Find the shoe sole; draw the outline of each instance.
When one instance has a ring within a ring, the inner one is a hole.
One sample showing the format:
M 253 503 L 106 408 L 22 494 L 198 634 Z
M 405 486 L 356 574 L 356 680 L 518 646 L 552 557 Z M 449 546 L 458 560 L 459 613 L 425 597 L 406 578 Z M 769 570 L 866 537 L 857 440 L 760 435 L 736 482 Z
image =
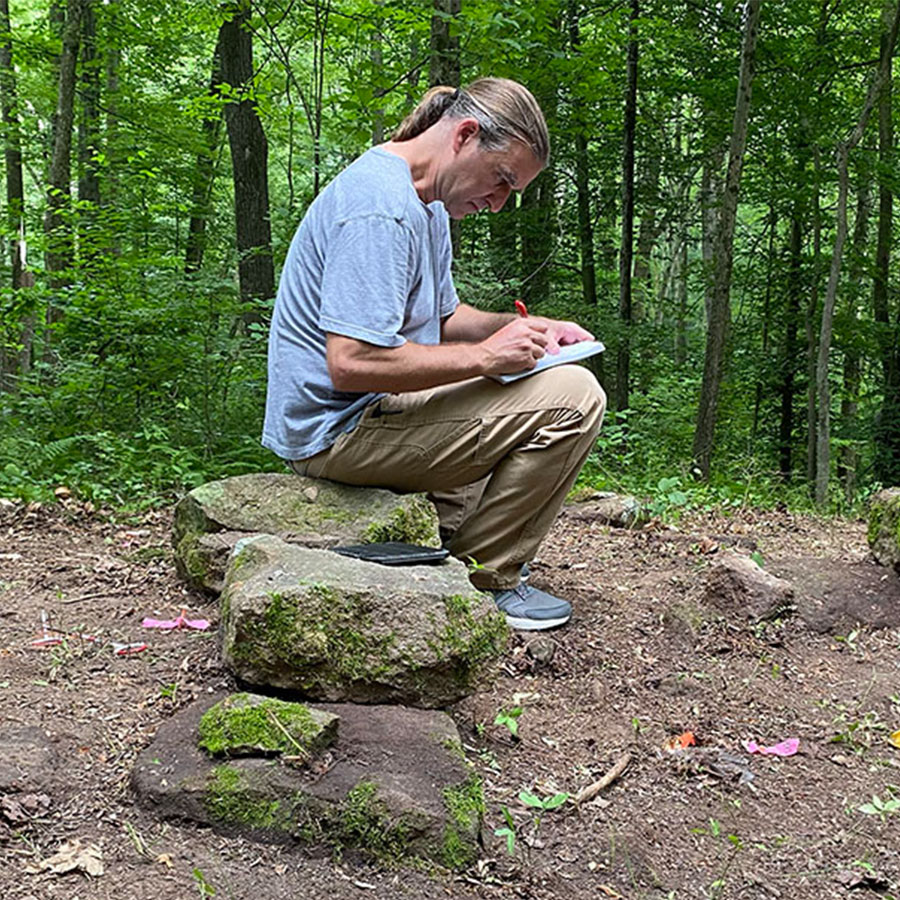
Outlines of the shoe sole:
M 548 630 L 562 626 L 570 621 L 571 615 L 559 618 L 541 620 L 528 618 L 519 618 L 506 614 L 506 621 L 510 628 L 515 630 L 534 631 Z

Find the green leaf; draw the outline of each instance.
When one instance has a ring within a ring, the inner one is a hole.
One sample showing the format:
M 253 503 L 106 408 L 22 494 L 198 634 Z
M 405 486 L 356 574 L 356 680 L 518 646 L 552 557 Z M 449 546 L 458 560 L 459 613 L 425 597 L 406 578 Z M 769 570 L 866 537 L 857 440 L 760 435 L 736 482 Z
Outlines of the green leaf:
M 558 808 L 568 800 L 570 795 L 568 793 L 560 792 L 555 795 L 551 798 L 543 802 L 543 808 L 546 810 L 550 810 Z

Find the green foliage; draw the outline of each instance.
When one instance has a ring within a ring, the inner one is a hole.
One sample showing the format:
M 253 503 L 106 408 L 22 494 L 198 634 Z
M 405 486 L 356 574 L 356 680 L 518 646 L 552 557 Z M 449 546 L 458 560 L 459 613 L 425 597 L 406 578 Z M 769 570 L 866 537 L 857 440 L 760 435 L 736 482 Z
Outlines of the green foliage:
M 516 828 L 514 820 L 511 814 L 506 806 L 501 806 L 501 811 L 506 824 L 494 830 L 494 834 L 499 837 L 505 838 L 507 851 L 509 855 L 513 855 L 515 851 L 516 837 Z
M 630 408 L 610 415 L 581 482 L 636 494 L 661 518 L 674 519 L 684 510 L 753 505 L 806 507 L 806 310 L 815 342 L 834 226 L 834 149 L 859 113 L 879 40 L 881 2 L 855 0 L 823 15 L 818 6 L 776 1 L 763 17 L 739 210 L 732 283 L 731 329 L 710 484 L 695 484 L 691 456 L 703 357 L 709 264 L 703 260 L 701 177 L 731 129 L 740 41 L 740 6 L 646 2 L 636 23 L 640 60 L 635 239 L 648 272 L 634 277 L 635 321 L 626 327 L 618 315 L 623 90 L 629 11 L 626 4 L 599 10 L 547 0 L 526 4 L 491 0 L 467 5 L 447 22 L 461 46 L 462 81 L 485 74 L 515 77 L 531 86 L 547 113 L 553 140 L 553 165 L 510 215 L 473 217 L 462 223 L 455 271 L 461 297 L 483 308 L 509 310 L 515 297 L 526 293 L 535 313 L 580 320 L 608 344 L 603 381 L 613 396 L 616 356 L 627 340 L 631 353 Z M 95 4 L 101 113 L 90 146 L 73 152 L 73 185 L 90 170 L 98 176 L 100 204 L 74 191 L 62 210 L 63 228 L 73 236 L 74 265 L 53 278 L 42 267 L 49 143 L 57 100 L 56 58 L 61 42 L 46 2 L 13 3 L 12 40 L 25 177 L 24 225 L 34 286 L 11 292 L 8 251 L 0 263 L 0 347 L 10 381 L 0 389 L 0 496 L 49 501 L 60 484 L 87 500 L 139 507 L 162 503 L 205 480 L 271 467 L 275 460 L 259 447 L 265 380 L 265 329 L 272 298 L 246 304 L 239 300 L 229 148 L 222 128 L 211 151 L 205 122 L 217 120 L 236 93 L 230 84 L 209 90 L 214 44 L 226 7 L 154 0 Z M 274 258 L 280 264 L 303 211 L 326 182 L 380 133 L 387 136 L 426 88 L 433 6 L 388 0 L 354 0 L 327 17 L 316 3 L 295 9 L 283 0 L 266 0 L 251 9 L 257 68 L 247 94 L 262 119 L 269 147 L 269 204 Z M 876 321 L 871 310 L 874 227 L 847 251 L 831 356 L 832 448 L 855 478 L 830 496 L 832 508 L 854 513 L 878 480 L 889 482 L 891 448 L 879 437 L 890 424 L 887 350 L 897 345 L 896 286 L 891 275 L 888 313 Z M 878 154 L 874 133 L 861 143 L 851 160 L 854 191 L 900 186 L 897 154 Z M 211 165 L 212 182 L 202 206 L 205 251 L 200 271 L 185 275 L 185 253 L 201 159 Z M 790 480 L 779 473 L 785 453 L 780 426 L 787 411 Z M 87 92 L 79 85 L 75 120 L 87 123 Z M 861 373 L 858 387 L 841 377 L 857 354 Z M 0 240 L 8 249 L 15 223 L 0 217 Z M 597 296 L 588 298 L 582 276 L 592 266 Z M 790 240 L 796 225 L 803 239 L 795 254 Z M 584 167 L 587 191 L 579 198 L 579 167 Z M 593 233 L 581 233 L 584 214 Z
M 900 813 L 900 797 L 896 796 L 900 793 L 900 788 L 888 784 L 886 793 L 883 799 L 877 795 L 872 794 L 872 799 L 870 803 L 866 803 L 858 807 L 859 811 L 867 815 L 877 816 L 884 824 L 888 817 Z
M 522 706 L 515 706 L 509 709 L 503 709 L 498 712 L 493 724 L 506 727 L 513 739 L 518 740 L 518 721 L 524 710 Z

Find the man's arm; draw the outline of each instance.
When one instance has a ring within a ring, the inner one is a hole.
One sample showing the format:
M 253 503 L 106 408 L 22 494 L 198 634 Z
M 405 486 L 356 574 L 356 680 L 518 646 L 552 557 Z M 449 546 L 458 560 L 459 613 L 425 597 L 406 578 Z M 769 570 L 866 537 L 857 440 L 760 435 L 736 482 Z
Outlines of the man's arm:
M 328 333 L 326 349 L 328 372 L 336 390 L 359 392 L 400 392 L 418 390 L 451 383 L 480 375 L 505 374 L 533 368 L 539 358 L 544 355 L 549 339 L 547 321 L 536 318 L 511 318 L 506 324 L 488 334 L 483 340 L 447 342 L 436 345 L 425 345 L 408 342 L 398 347 L 385 348 L 333 333 Z

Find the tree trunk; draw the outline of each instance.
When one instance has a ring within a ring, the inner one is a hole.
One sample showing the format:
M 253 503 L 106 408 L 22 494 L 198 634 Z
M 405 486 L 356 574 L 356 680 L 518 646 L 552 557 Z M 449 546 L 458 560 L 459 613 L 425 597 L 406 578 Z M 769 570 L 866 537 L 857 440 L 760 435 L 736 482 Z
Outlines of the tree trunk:
M 785 331 L 781 365 L 779 433 L 778 441 L 779 451 L 779 468 L 782 479 L 787 483 L 792 479 L 793 421 L 794 384 L 796 372 L 796 361 L 798 350 L 797 329 L 803 287 L 802 273 L 803 203 L 799 198 L 794 201 L 791 216 L 787 296 L 787 303 L 785 315 Z M 805 164 L 800 164 L 797 168 L 802 179 L 805 168 Z
M 230 86 L 232 100 L 224 108 L 232 160 L 234 188 L 234 204 L 241 298 L 245 305 L 244 323 L 261 322 L 263 317 L 251 308 L 253 301 L 269 299 L 274 296 L 274 271 L 271 244 L 267 171 L 267 140 L 253 102 L 253 69 L 251 33 L 247 27 L 250 8 L 245 0 L 234 8 L 234 14 L 221 25 L 218 44 L 223 81 Z
M 806 340 L 807 394 L 807 433 L 806 480 L 812 494 L 814 490 L 816 471 L 816 344 L 815 322 L 818 316 L 818 297 L 821 278 L 822 259 L 821 248 L 822 220 L 821 199 L 821 157 L 818 147 L 814 150 L 814 187 L 813 210 L 813 270 L 805 321 Z
M 816 370 L 816 383 L 817 405 L 815 499 L 817 504 L 823 505 L 827 498 L 830 469 L 830 389 L 828 379 L 828 368 L 834 312 L 840 276 L 843 248 L 847 233 L 847 200 L 849 185 L 849 155 L 861 138 L 872 110 L 889 76 L 900 20 L 900 3 L 897 2 L 886 45 L 883 49 L 878 70 L 869 90 L 857 124 L 848 139 L 840 144 L 837 151 L 839 187 L 837 209 L 837 226 L 829 277 L 822 313 Z
M 848 503 L 852 502 L 856 492 L 859 455 L 854 438 L 857 427 L 858 403 L 861 380 L 861 362 L 857 334 L 858 307 L 863 294 L 866 275 L 865 257 L 870 209 L 870 193 L 868 181 L 861 181 L 858 187 L 856 216 L 852 243 L 848 339 L 844 351 L 843 387 L 841 398 L 841 427 L 844 437 L 839 453 L 837 467 L 838 477 L 842 485 L 845 499 Z
M 688 308 L 688 287 L 687 283 L 688 261 L 688 241 L 682 236 L 676 246 L 674 266 L 672 278 L 673 282 L 676 287 L 677 307 L 677 315 L 674 346 L 675 362 L 676 366 L 681 367 L 687 362 L 687 330 Z
M 45 259 L 51 290 L 58 290 L 68 284 L 69 272 L 73 262 L 73 246 L 71 224 L 65 220 L 70 198 L 71 157 L 76 71 L 82 9 L 81 0 L 68 0 L 65 23 L 62 38 L 62 52 L 60 56 L 57 101 L 54 122 L 50 169 L 48 179 L 47 211 L 44 221 L 44 228 L 47 244 Z M 59 320 L 59 310 L 51 305 L 48 309 L 48 323 Z
M 111 46 L 105 51 L 104 96 L 105 117 L 104 151 L 107 163 L 103 182 L 102 203 L 107 208 L 115 208 L 118 200 L 120 151 L 118 142 L 119 128 L 119 69 L 121 62 L 121 51 L 117 46 Z M 120 13 L 120 0 L 109 0 L 105 9 L 106 20 L 114 25 L 118 24 Z M 107 234 L 109 251 L 116 256 L 120 253 L 119 234 Z
M 14 292 L 22 287 L 26 261 L 23 172 L 16 75 L 12 55 L 12 39 L 8 0 L 0 0 L 0 101 L 4 131 L 4 152 L 7 208 L 6 217 L 10 242 L 11 286 Z M 0 391 L 14 391 L 21 368 L 22 339 L 29 327 L 21 328 L 19 315 L 13 314 L 9 320 L 9 331 L 0 332 Z
M 768 226 L 769 228 L 763 308 L 762 317 L 760 350 L 762 365 L 756 379 L 754 407 L 751 428 L 751 450 L 755 451 L 761 407 L 764 395 L 768 393 L 769 384 L 768 367 L 771 302 L 772 292 L 772 270 L 774 258 L 775 235 L 777 231 L 778 215 L 773 191 L 770 197 L 770 205 Z
M 216 172 L 216 164 L 221 134 L 222 113 L 217 109 L 215 113 L 205 114 L 201 123 L 200 148 L 197 154 L 192 187 L 191 213 L 186 244 L 184 272 L 189 275 L 201 269 L 206 246 L 206 227 L 213 213 L 212 194 Z M 213 104 L 220 96 L 220 86 L 222 77 L 218 45 L 213 54 L 210 82 L 207 95 Z
M 590 214 L 590 168 L 588 152 L 588 141 L 585 132 L 586 125 L 578 118 L 575 123 L 575 163 L 576 197 L 582 295 L 585 306 L 592 311 L 597 307 L 596 274 L 594 254 L 594 242 L 593 227 Z M 570 47 L 574 54 L 579 53 L 581 45 L 577 3 L 570 3 L 569 14 L 569 29 Z
M 78 197 L 80 201 L 100 206 L 100 185 L 96 159 L 99 149 L 100 70 L 96 47 L 96 22 L 94 12 L 95 0 L 82 0 L 80 93 L 81 105 L 81 115 L 78 131 L 78 154 L 79 168 Z
M 892 77 L 885 80 L 879 100 L 879 207 L 873 279 L 873 311 L 877 329 L 883 384 L 882 405 L 875 424 L 875 447 L 874 470 L 876 478 L 886 484 L 895 484 L 900 478 L 900 357 L 900 351 L 896 346 L 897 326 L 891 324 L 888 299 L 893 215 L 893 195 L 890 179 L 885 176 L 893 162 Z M 887 55 L 888 28 L 885 22 L 881 39 L 881 59 Z
M 715 252 L 716 236 L 718 232 L 721 197 L 721 172 L 726 147 L 718 144 L 714 149 L 705 155 L 702 169 L 700 193 L 702 234 L 701 243 L 701 251 L 703 267 L 704 301 L 705 323 L 709 324 L 713 302 L 715 278 Z
M 459 39 L 456 24 L 461 11 L 461 0 L 433 0 L 434 13 L 431 18 L 430 65 L 429 82 L 431 86 L 443 85 L 459 87 L 461 82 Z
M 747 135 L 755 57 L 760 0 L 747 0 L 744 12 L 744 32 L 742 44 L 739 81 L 730 143 L 728 167 L 719 218 L 715 251 L 715 271 L 714 288 L 708 328 L 703 378 L 693 449 L 693 455 L 702 478 L 708 481 L 729 320 L 730 287 L 733 261 L 733 241 L 739 189 Z
M 630 389 L 630 350 L 633 307 L 632 286 L 633 257 L 635 144 L 639 50 L 636 24 L 639 13 L 639 0 L 631 0 L 628 47 L 626 61 L 626 86 L 623 131 L 622 194 L 622 217 L 619 268 L 620 285 L 619 296 L 620 335 L 616 362 L 615 407 L 618 412 L 628 408 Z
M 433 0 L 434 13 L 431 18 L 430 31 L 430 53 L 429 86 L 445 85 L 457 88 L 461 87 L 460 49 L 458 33 L 456 24 L 461 12 L 461 0 Z M 451 242 L 454 257 L 458 256 L 460 247 L 461 224 L 459 220 L 451 220 L 450 225 Z

